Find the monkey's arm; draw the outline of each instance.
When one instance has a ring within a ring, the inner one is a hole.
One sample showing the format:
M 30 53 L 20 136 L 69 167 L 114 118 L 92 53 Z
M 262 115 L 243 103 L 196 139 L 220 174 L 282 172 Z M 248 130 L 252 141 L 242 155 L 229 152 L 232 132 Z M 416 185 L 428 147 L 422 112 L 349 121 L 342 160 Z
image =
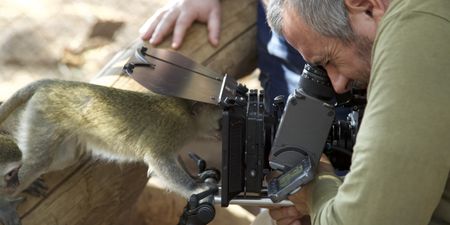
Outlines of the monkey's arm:
M 19 203 L 23 202 L 25 198 L 21 197 L 13 199 L 8 199 L 4 197 L 0 197 L 0 221 L 5 225 L 19 225 L 21 224 L 19 215 L 18 214 L 16 209 Z
M 45 182 L 43 178 L 42 179 L 41 177 L 36 180 L 28 187 L 24 190 L 24 192 L 37 197 L 45 197 L 47 193 L 48 189 L 48 187 Z

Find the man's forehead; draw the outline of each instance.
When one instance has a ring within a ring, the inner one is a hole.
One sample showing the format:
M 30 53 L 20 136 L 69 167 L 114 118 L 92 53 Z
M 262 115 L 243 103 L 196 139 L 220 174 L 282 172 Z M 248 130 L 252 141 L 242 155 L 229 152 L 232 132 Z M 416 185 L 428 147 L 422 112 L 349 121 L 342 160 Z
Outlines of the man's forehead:
M 322 62 L 323 56 L 322 52 L 325 47 L 326 43 L 323 43 L 323 38 L 314 30 L 308 25 L 304 21 L 298 13 L 290 7 L 286 7 L 283 13 L 283 19 L 282 30 L 284 36 L 291 46 L 295 48 L 302 56 L 307 62 L 314 63 Z
M 317 64 L 317 62 L 320 62 L 322 57 L 318 56 L 320 55 L 318 50 L 316 49 L 305 48 L 303 49 L 297 49 L 298 51 L 302 56 L 305 61 L 312 64 Z

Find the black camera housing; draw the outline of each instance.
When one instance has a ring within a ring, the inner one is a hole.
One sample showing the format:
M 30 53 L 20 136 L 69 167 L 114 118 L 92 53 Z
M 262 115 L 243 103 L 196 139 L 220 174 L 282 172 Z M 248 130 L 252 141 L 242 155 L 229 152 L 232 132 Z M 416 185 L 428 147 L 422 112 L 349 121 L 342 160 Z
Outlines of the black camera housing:
M 264 196 L 262 183 L 264 178 L 269 171 L 268 154 L 270 151 L 271 143 L 274 137 L 278 120 L 277 109 L 270 113 L 265 109 L 264 97 L 264 93 L 256 90 L 249 90 L 244 86 L 238 84 L 237 88 L 229 90 L 236 90 L 235 95 L 231 98 L 226 98 L 220 103 L 223 108 L 222 129 L 222 167 L 221 174 L 222 178 L 221 195 L 221 206 L 226 207 L 231 200 L 240 193 L 244 192 L 247 198 L 257 198 Z
M 340 164 L 338 169 L 348 169 L 354 140 L 362 113 L 355 113 L 354 109 L 359 111 L 362 107 L 355 107 L 363 103 L 349 100 L 352 96 L 345 98 L 344 106 L 351 109 L 347 117 L 342 119 L 335 118 L 335 111 L 338 99 L 332 88 L 329 78 L 323 68 L 307 64 L 300 78 L 298 88 L 285 100 L 280 96 L 274 99 L 273 110 L 269 110 L 264 99 L 264 91 L 248 90 L 245 86 L 238 84 L 231 78 L 225 77 L 219 99 L 219 105 L 223 108 L 222 131 L 222 170 L 221 205 L 226 207 L 232 199 L 256 199 L 270 197 L 273 202 L 279 202 L 303 185 L 313 179 L 315 169 L 323 152 L 330 154 L 332 160 Z M 281 176 L 266 182 L 265 177 L 274 170 L 281 172 Z

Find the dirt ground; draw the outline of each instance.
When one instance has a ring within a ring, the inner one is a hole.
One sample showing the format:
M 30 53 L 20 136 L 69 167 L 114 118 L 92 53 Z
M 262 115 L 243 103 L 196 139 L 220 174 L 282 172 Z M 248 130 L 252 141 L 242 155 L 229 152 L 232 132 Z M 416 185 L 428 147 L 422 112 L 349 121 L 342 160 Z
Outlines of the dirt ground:
M 0 26 L 2 30 L 0 34 L 0 100 L 5 98 L 18 87 L 37 79 L 47 77 L 86 81 L 90 80 L 108 60 L 112 54 L 138 37 L 138 29 L 153 12 L 160 7 L 164 1 L 158 0 L 135 0 L 131 1 L 109 0 L 86 0 L 82 1 L 72 0 L 3 0 L 0 4 Z
M 111 57 L 118 50 L 137 38 L 139 28 L 154 11 L 162 6 L 165 1 L 159 0 L 135 0 L 131 1 L 113 0 L 1 0 L 0 5 L 0 26 L 2 30 L 0 34 L 0 101 L 4 100 L 20 87 L 25 85 L 34 80 L 45 78 L 57 78 L 82 81 L 89 81 Z M 160 189 L 155 179 L 150 179 L 151 181 L 142 195 L 130 220 L 130 224 L 145 225 L 153 225 L 176 224 L 182 208 L 186 201 Z M 253 215 L 237 206 L 225 209 L 219 209 L 214 224 L 248 224 L 254 219 Z

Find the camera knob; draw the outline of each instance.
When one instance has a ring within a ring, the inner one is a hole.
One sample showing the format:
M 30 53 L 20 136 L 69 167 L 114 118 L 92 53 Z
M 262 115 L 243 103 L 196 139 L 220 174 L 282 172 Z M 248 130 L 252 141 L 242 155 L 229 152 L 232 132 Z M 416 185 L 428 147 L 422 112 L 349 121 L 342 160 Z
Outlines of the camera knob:
M 279 95 L 275 97 L 273 103 L 273 107 L 276 109 L 280 109 L 284 108 L 285 102 L 285 96 L 283 95 Z

